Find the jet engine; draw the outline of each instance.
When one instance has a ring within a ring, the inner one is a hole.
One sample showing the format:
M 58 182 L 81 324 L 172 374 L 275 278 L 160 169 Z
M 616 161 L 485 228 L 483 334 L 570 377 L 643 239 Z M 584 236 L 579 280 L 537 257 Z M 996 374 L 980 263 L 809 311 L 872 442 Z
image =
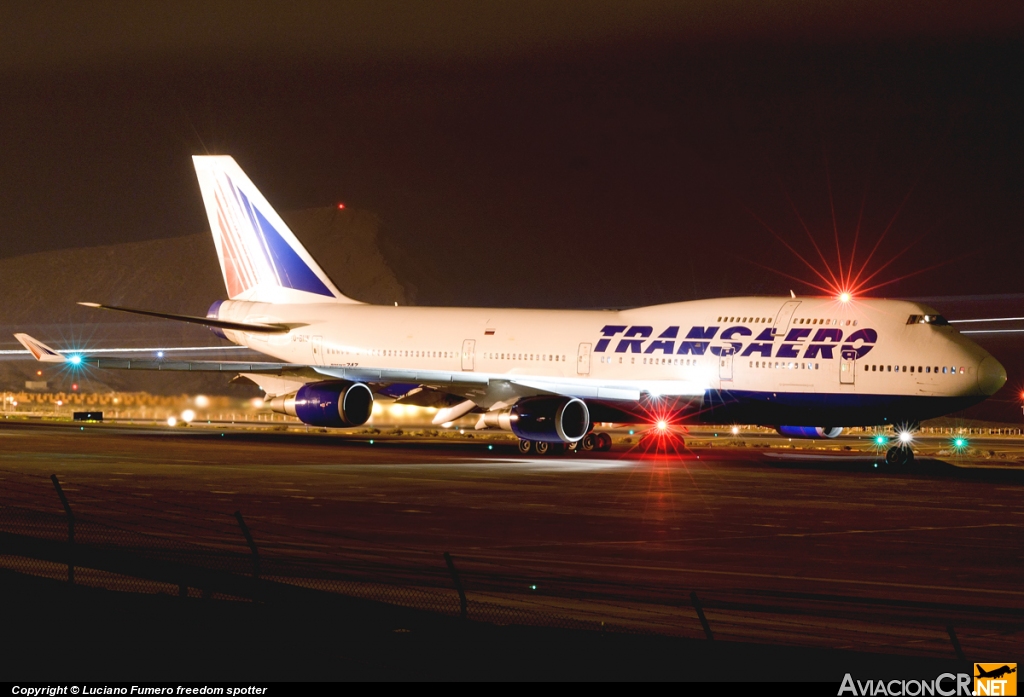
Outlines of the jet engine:
M 303 385 L 295 394 L 273 398 L 268 404 L 272 411 L 297 417 L 304 423 L 315 426 L 342 428 L 362 425 L 368 420 L 372 412 L 373 400 L 372 392 L 365 384 L 340 381 L 324 381 Z
M 518 401 L 508 412 L 482 414 L 479 427 L 494 427 L 512 431 L 518 437 L 525 440 L 553 442 L 577 442 L 585 436 L 590 427 L 590 415 L 586 404 L 578 398 L 561 398 L 535 397 Z
M 778 426 L 777 431 L 782 435 L 793 438 L 812 439 L 819 439 L 823 438 L 830 439 L 838 437 L 843 431 L 843 427 L 817 427 L 795 426 Z

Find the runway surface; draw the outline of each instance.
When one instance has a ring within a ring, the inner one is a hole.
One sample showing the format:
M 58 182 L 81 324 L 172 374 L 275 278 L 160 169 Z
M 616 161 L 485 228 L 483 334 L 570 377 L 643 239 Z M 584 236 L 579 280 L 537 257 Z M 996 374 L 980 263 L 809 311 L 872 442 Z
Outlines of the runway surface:
M 1019 580 L 1024 554 L 1024 470 L 961 468 L 930 460 L 911 472 L 880 471 L 864 456 L 715 448 L 662 457 L 620 451 L 555 458 L 523 457 L 510 448 L 460 443 L 385 442 L 282 434 L 0 423 L 0 504 L 61 511 L 48 475 L 58 474 L 77 517 L 215 546 L 245 550 L 231 514 L 241 510 L 261 549 L 328 563 L 371 562 L 392 568 L 445 570 L 441 552 L 450 552 L 465 577 L 470 598 L 587 620 L 616 622 L 627 630 L 701 636 L 688 595 L 693 590 L 704 600 L 711 627 L 719 637 L 946 656 L 953 652 L 945 626 L 953 622 L 968 658 L 1017 655 L 1024 646 L 1024 588 Z

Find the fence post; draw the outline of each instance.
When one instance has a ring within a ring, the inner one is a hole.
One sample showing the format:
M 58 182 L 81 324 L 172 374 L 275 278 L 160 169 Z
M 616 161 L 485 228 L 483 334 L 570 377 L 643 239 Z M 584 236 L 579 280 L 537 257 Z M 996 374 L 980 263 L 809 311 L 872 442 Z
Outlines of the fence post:
M 74 537 L 75 529 L 75 518 L 57 477 L 54 473 L 51 480 L 59 497 L 67 517 L 68 531 L 68 583 L 74 585 L 74 559 L 75 541 Z
M 260 566 L 258 549 L 240 511 L 236 511 L 234 515 L 248 544 L 252 554 L 253 570 L 253 577 L 258 579 L 260 575 Z
M 443 555 L 447 566 L 459 596 L 460 604 L 460 616 L 463 620 L 467 618 L 467 601 L 464 589 L 461 582 L 460 578 L 450 554 L 444 551 Z
M 967 660 L 954 629 L 953 624 L 947 624 L 946 629 L 956 654 L 959 661 L 967 664 Z
M 705 615 L 703 611 L 702 605 L 695 591 L 690 594 L 691 601 L 703 629 L 708 640 L 714 640 L 713 634 Z

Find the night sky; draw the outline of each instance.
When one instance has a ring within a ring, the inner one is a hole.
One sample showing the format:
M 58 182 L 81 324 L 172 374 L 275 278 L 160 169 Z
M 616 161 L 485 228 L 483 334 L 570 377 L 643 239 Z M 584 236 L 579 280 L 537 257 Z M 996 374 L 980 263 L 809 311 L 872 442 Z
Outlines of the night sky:
M 0 256 L 194 233 L 208 228 L 189 157 L 206 152 L 233 155 L 276 207 L 285 210 L 344 203 L 379 215 L 386 244 L 416 276 L 418 303 L 558 307 L 626 306 L 723 295 L 821 293 L 802 281 L 819 282 L 797 253 L 828 276 L 801 218 L 832 269 L 849 262 L 856 236 L 855 270 L 891 223 L 867 270 L 889 263 L 868 285 L 894 281 L 868 294 L 907 298 L 1021 293 L 1024 215 L 1024 3 L 991 2 L 984 13 L 955 3 L 734 2 L 336 3 L 174 3 L 157 12 L 151 3 L 33 3 L 0 11 Z

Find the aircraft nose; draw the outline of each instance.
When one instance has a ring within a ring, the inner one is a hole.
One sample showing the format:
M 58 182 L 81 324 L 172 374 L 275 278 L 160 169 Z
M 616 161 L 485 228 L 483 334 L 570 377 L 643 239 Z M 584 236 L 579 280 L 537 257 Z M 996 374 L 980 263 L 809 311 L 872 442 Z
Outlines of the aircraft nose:
M 1004 366 L 992 356 L 988 356 L 978 365 L 978 386 L 980 391 L 985 395 L 990 396 L 996 393 L 1007 382 L 1007 375 Z

